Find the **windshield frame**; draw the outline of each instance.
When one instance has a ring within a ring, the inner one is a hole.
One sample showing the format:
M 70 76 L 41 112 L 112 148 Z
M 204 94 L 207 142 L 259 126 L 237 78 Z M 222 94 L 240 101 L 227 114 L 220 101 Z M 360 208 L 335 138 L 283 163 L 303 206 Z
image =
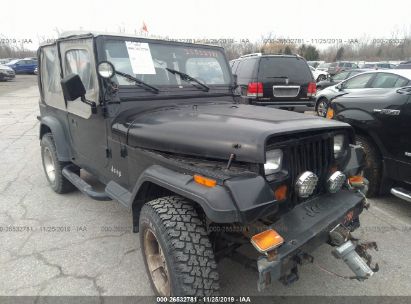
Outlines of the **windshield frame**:
M 98 62 L 107 61 L 105 49 L 105 43 L 108 41 L 118 40 L 119 42 L 124 41 L 142 42 L 144 43 L 165 45 L 182 47 L 197 48 L 203 48 L 219 52 L 223 58 L 225 63 L 225 68 L 229 78 L 229 82 L 225 84 L 206 84 L 210 89 L 208 92 L 202 91 L 189 84 L 181 86 L 171 85 L 160 85 L 156 84 L 155 86 L 159 88 L 159 95 L 166 93 L 182 93 L 182 95 L 186 95 L 189 93 L 205 95 L 203 94 L 229 92 L 234 85 L 234 78 L 224 50 L 222 47 L 209 45 L 189 43 L 178 42 L 165 40 L 145 38 L 144 37 L 122 36 L 103 35 L 95 37 L 96 57 Z M 143 89 L 132 85 L 118 85 L 119 91 L 125 91 L 129 92 L 134 91 L 137 95 L 146 94 Z

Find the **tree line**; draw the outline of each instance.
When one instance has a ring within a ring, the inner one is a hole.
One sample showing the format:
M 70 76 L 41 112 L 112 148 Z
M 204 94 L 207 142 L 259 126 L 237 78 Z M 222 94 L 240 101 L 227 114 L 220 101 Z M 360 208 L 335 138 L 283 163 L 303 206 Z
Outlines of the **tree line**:
M 307 60 L 322 60 L 328 62 L 343 60 L 364 61 L 407 60 L 411 60 L 411 35 L 410 37 L 399 39 L 368 39 L 346 43 L 330 45 L 328 47 L 320 49 L 314 45 L 306 44 L 285 44 L 281 42 L 275 42 L 275 39 L 268 39 L 264 37 L 257 41 L 243 43 L 230 42 L 221 43 L 220 46 L 224 47 L 229 60 L 235 59 L 243 55 L 251 53 L 282 54 L 297 54 L 303 57 Z M 36 57 L 36 51 L 25 48 L 23 44 L 17 45 L 0 44 L 0 58 L 13 58 Z

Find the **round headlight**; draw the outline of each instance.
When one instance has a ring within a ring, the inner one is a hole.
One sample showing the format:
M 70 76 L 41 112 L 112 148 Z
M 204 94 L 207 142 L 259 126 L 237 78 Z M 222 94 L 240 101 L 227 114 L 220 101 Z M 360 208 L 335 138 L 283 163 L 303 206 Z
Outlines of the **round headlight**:
M 331 193 L 335 193 L 339 191 L 342 187 L 346 180 L 346 176 L 340 171 L 336 171 L 331 175 L 327 181 L 327 187 L 329 192 Z
M 113 77 L 115 72 L 114 65 L 109 62 L 105 61 L 98 64 L 98 74 L 103 78 L 108 78 L 106 79 Z
M 268 151 L 266 153 L 266 162 L 264 166 L 265 175 L 269 175 L 278 172 L 282 169 L 282 164 L 283 154 L 282 150 L 278 149 L 274 150 Z
M 339 158 L 343 155 L 344 151 L 344 145 L 345 137 L 343 134 L 339 134 L 339 135 L 334 136 L 334 156 L 335 158 Z
M 296 189 L 298 196 L 302 198 L 306 198 L 310 196 L 314 191 L 317 185 L 318 181 L 318 177 L 314 173 L 310 171 L 305 171 L 307 172 L 302 173 L 298 179 L 297 180 L 296 185 Z

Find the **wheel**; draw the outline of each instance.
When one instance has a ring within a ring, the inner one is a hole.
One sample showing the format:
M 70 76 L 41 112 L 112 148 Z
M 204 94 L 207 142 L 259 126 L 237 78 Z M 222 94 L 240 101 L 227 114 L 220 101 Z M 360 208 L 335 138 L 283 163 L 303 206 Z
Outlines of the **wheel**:
M 317 79 L 317 82 L 322 81 L 327 79 L 328 78 L 324 75 L 319 75 Z
M 171 196 L 156 199 L 145 204 L 141 210 L 140 219 L 140 242 L 145 265 L 153 289 L 158 296 L 209 296 L 218 294 L 219 286 L 219 277 L 212 247 L 202 221 L 191 203 L 182 197 Z
M 74 190 L 75 188 L 62 174 L 62 169 L 71 162 L 62 162 L 58 160 L 57 155 L 55 144 L 51 133 L 47 133 L 42 136 L 41 142 L 41 154 L 43 166 L 46 176 L 49 182 L 51 187 L 55 192 L 60 194 L 69 192 Z
M 367 197 L 373 197 L 378 195 L 380 187 L 381 177 L 381 158 L 378 152 L 377 148 L 370 139 L 364 136 L 360 135 L 356 135 L 356 143 L 361 146 L 364 150 L 366 154 L 366 161 L 363 172 L 364 177 L 368 179 L 369 183 L 368 188 Z
M 316 110 L 318 116 L 322 117 L 326 117 L 327 112 L 329 105 L 329 104 L 328 100 L 324 97 L 318 100 Z

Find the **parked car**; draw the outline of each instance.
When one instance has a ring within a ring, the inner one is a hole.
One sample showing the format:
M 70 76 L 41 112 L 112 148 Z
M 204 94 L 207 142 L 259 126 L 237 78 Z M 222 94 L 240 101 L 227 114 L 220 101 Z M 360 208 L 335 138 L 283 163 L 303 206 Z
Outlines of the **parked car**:
M 15 74 L 14 70 L 9 67 L 5 65 L 0 65 L 0 81 L 11 80 L 15 78 Z
M 336 85 L 332 86 L 320 91 L 317 95 L 316 111 L 319 116 L 325 117 L 331 100 L 336 96 L 353 92 L 357 92 L 357 94 L 381 94 L 385 92 L 384 90 L 401 87 L 408 85 L 410 81 L 410 74 L 400 70 L 372 70 L 374 71 L 365 72 L 352 77 Z
M 399 64 L 399 65 L 394 68 L 396 69 L 411 69 L 411 64 L 403 63 L 405 64 Z
M 307 61 L 307 64 L 312 67 L 316 69 L 320 64 L 324 63 L 324 61 Z
M 363 69 L 391 69 L 395 68 L 396 65 L 384 62 L 367 62 L 365 63 L 360 65 L 360 68 Z
M 311 66 L 310 65 L 310 69 L 316 82 L 322 81 L 327 79 L 329 75 L 328 72 L 316 69 Z
M 309 107 L 313 107 L 315 102 L 316 84 L 310 69 L 305 59 L 297 55 L 264 55 L 260 53 L 256 53 L 243 56 L 230 62 L 233 74 L 237 75 L 237 82 L 240 93 L 242 97 L 242 103 L 255 105 L 275 107 L 291 110 L 303 110 Z
M 353 70 L 344 71 L 332 76 L 330 76 L 325 80 L 323 80 L 319 82 L 317 82 L 317 95 L 319 91 L 330 86 L 340 83 L 340 82 L 353 76 L 363 72 L 370 71 L 370 69 L 351 69 Z
M 328 69 L 328 73 L 331 75 L 334 75 L 343 71 L 349 70 L 351 69 L 355 69 L 359 68 L 357 64 L 351 62 L 343 61 L 338 61 L 340 62 L 335 62 L 331 63 Z
M 331 64 L 332 63 L 323 63 L 319 64 L 316 68 L 318 70 L 324 71 L 328 72 L 328 69 Z
M 0 59 L 0 64 L 3 65 L 9 62 L 10 60 L 6 58 L 2 59 Z
M 139 232 L 142 257 L 154 292 L 162 296 L 210 296 L 218 293 L 219 277 L 215 256 L 237 255 L 243 263 L 257 263 L 259 291 L 278 278 L 288 285 L 298 279 L 298 267 L 304 259 L 311 260 L 310 251 L 327 242 L 335 247 L 335 252 L 354 272 L 354 277 L 361 281 L 371 277 L 377 269 L 371 267 L 368 255 L 357 239 L 352 239 L 350 232 L 360 226 L 359 216 L 367 206 L 364 197 L 357 192 L 365 190 L 366 182 L 360 175 L 365 156 L 361 147 L 355 146 L 353 129 L 346 123 L 275 109 L 238 104 L 233 89 L 235 83 L 222 47 L 128 36 L 101 34 L 62 35 L 56 43 L 41 46 L 39 50 L 40 129 L 41 155 L 45 176 L 55 193 L 65 193 L 76 188 L 96 200 L 116 200 L 132 212 L 133 232 Z M 100 192 L 83 179 L 79 169 L 85 169 L 106 186 Z M 279 65 L 275 56 L 275 67 L 293 66 L 298 69 L 305 60 L 289 57 Z M 241 245 L 253 250 L 257 260 L 247 258 L 236 251 Z M 255 62 L 241 61 L 239 69 L 252 67 Z M 271 57 L 256 57 L 271 67 Z
M 13 69 L 15 72 L 16 73 L 26 73 L 33 74 L 35 69 L 37 66 L 37 60 L 27 59 L 17 59 L 9 62 L 6 65 Z
M 327 116 L 331 118 L 349 123 L 356 130 L 356 142 L 363 147 L 367 154 L 367 159 L 363 174 L 369 181 L 369 187 L 368 196 L 375 196 L 389 191 L 396 196 L 411 202 L 411 86 L 406 87 L 383 89 L 379 92 L 375 91 L 364 94 L 359 92 L 340 96 L 332 101 Z M 377 74 L 376 77 L 391 78 L 394 83 L 395 74 Z M 401 72 L 402 77 L 411 78 L 411 71 L 406 71 L 409 73 Z

